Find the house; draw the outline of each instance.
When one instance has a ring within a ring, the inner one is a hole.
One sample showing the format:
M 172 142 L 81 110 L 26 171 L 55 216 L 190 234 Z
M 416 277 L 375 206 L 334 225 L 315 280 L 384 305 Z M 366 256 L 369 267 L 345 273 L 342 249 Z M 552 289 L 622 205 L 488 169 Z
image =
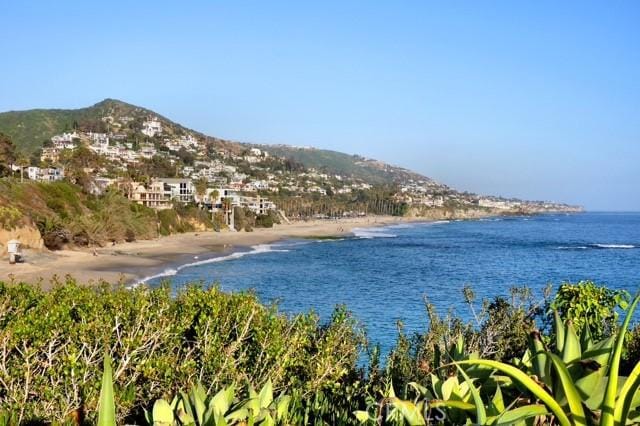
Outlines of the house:
M 267 214 L 269 210 L 276 210 L 276 204 L 263 197 L 258 196 L 256 197 L 241 197 L 240 201 L 240 205 L 247 208 L 251 210 L 255 213 L 260 215 Z
M 130 194 L 126 194 L 132 201 L 150 208 L 161 210 L 162 209 L 167 209 L 172 207 L 172 196 L 171 189 L 169 186 L 158 180 L 154 180 L 149 185 L 147 189 L 142 183 L 133 183 L 133 189 Z
M 153 118 L 153 119 L 143 122 L 143 127 L 141 131 L 144 134 L 149 137 L 153 137 L 162 133 L 162 125 L 157 118 Z
M 64 170 L 61 168 L 54 168 L 56 167 L 39 169 L 36 167 L 32 169 L 38 169 L 37 171 L 35 170 L 32 172 L 36 180 L 47 182 L 59 181 L 64 179 Z M 30 177 L 31 180 L 31 174 Z
M 187 178 L 159 178 L 158 181 L 163 183 L 169 187 L 171 194 L 171 198 L 184 203 L 194 202 L 194 198 L 195 188 L 191 179 Z
M 46 148 L 42 148 L 42 152 L 40 158 L 41 161 L 49 161 L 53 163 L 55 163 L 59 161 L 60 151 L 62 151 L 58 148 L 54 147 L 44 147 Z
M 150 159 L 154 156 L 156 155 L 157 151 L 155 147 L 151 145 L 143 145 L 145 146 L 141 146 L 139 153 L 140 157 L 147 158 L 145 159 Z

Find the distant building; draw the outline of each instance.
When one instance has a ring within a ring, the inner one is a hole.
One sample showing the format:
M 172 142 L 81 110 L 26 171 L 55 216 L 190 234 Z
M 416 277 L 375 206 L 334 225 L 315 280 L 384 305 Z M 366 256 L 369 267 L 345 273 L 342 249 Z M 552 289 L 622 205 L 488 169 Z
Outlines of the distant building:
M 153 119 L 143 122 L 143 127 L 141 131 L 144 134 L 149 137 L 154 137 L 154 136 L 162 134 L 163 128 L 162 130 L 162 125 L 157 118 L 153 118 Z
M 161 210 L 162 209 L 167 209 L 172 207 L 172 197 L 171 188 L 160 181 L 154 180 L 149 184 L 148 188 L 141 184 L 134 184 L 131 193 L 125 195 L 128 195 L 132 201 L 150 208 Z
M 187 178 L 159 178 L 157 180 L 163 183 L 170 188 L 171 194 L 171 198 L 184 203 L 194 202 L 194 198 L 195 188 L 191 179 Z

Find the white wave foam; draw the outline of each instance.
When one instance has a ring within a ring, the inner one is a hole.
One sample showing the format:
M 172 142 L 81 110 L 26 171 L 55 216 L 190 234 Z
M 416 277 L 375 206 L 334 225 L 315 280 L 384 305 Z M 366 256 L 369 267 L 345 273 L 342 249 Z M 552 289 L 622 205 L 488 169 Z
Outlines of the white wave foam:
M 627 244 L 592 244 L 591 246 L 598 248 L 607 249 L 633 249 L 637 247 L 635 245 Z
M 398 235 L 385 232 L 385 228 L 353 228 L 352 231 L 355 237 L 364 239 L 383 238 L 394 238 Z
M 568 246 L 560 246 L 556 248 L 559 250 L 576 250 L 597 249 L 634 249 L 639 247 L 634 245 L 628 244 L 588 244 L 590 245 Z
M 266 244 L 252 246 L 252 251 L 239 252 L 235 252 L 225 256 L 216 257 L 180 265 L 174 269 L 172 268 L 164 270 L 163 272 L 146 277 L 140 280 L 136 284 L 129 286 L 132 288 L 154 279 L 170 276 L 174 276 L 183 269 L 202 265 L 206 264 L 222 262 L 228 260 L 238 259 L 248 255 L 261 254 L 271 252 L 288 252 L 291 250 L 285 249 L 275 249 L 272 245 Z
M 396 224 L 394 225 L 390 225 L 385 227 L 385 229 L 408 229 L 416 227 L 414 226 L 416 225 L 408 224 Z
M 560 246 L 556 248 L 559 250 L 585 250 L 589 248 L 590 247 L 584 246 Z

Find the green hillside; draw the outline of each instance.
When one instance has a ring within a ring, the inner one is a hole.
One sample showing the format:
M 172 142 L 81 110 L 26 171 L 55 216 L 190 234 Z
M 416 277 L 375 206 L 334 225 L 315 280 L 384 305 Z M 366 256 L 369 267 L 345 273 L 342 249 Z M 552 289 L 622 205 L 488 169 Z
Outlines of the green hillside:
M 381 184 L 404 181 L 408 179 L 421 180 L 429 180 L 428 178 L 403 168 L 393 166 L 376 160 L 366 159 L 357 155 L 351 155 L 335 151 L 312 148 L 305 148 L 282 145 L 259 145 L 258 147 L 274 155 L 293 159 L 308 168 L 313 168 L 329 174 L 337 174 L 361 179 L 371 183 Z
M 78 109 L 36 109 L 24 111 L 12 111 L 0 113 L 0 132 L 9 135 L 19 150 L 26 152 L 32 152 L 41 147 L 44 141 L 57 134 L 67 131 L 71 131 L 76 127 L 83 128 L 94 132 L 106 131 L 105 124 L 101 119 L 106 116 L 131 116 L 135 122 L 139 122 L 150 115 L 159 116 L 152 111 L 116 100 L 106 99 L 90 107 Z
M 36 109 L 24 111 L 13 111 L 0 113 L 0 131 L 10 136 L 19 150 L 27 153 L 31 153 L 42 147 L 44 141 L 57 134 L 76 129 L 87 132 L 108 132 L 109 130 L 130 133 L 138 132 L 142 126 L 142 122 L 150 116 L 159 117 L 167 134 L 189 131 L 199 138 L 212 143 L 219 149 L 237 154 L 245 151 L 247 147 L 256 146 L 276 156 L 292 159 L 308 168 L 313 168 L 329 174 L 337 174 L 363 180 L 372 184 L 386 184 L 409 180 L 428 180 L 428 178 L 402 168 L 391 166 L 382 162 L 334 151 L 311 148 L 299 148 L 282 145 L 249 145 L 206 136 L 201 133 L 186 128 L 150 110 L 113 99 L 106 99 L 90 107 L 78 109 Z M 102 119 L 109 116 L 118 119 L 126 116 L 131 119 L 125 128 L 109 129 L 108 124 Z

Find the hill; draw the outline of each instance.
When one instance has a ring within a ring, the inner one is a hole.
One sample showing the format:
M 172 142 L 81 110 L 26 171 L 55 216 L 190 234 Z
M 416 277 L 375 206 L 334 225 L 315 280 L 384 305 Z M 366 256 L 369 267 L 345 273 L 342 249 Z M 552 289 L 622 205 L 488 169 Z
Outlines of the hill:
M 433 215 L 433 209 L 477 210 L 484 214 L 576 210 L 572 207 L 554 203 L 513 200 L 459 192 L 420 174 L 376 160 L 329 150 L 281 145 L 255 145 L 220 139 L 187 128 L 151 110 L 114 99 L 106 99 L 90 107 L 77 109 L 39 109 L 0 113 L 0 131 L 10 136 L 19 150 L 32 154 L 32 165 L 57 164 L 76 148 L 83 147 L 102 159 L 100 168 L 93 171 L 103 178 L 114 180 L 126 173 L 130 179 L 146 181 L 152 177 L 181 177 L 206 180 L 211 185 L 230 187 L 237 191 L 253 192 L 262 191 L 289 208 L 287 214 L 300 214 L 301 209 L 308 214 L 335 214 L 337 201 L 344 202 L 345 211 L 399 212 L 401 206 L 411 206 L 422 216 Z M 299 203 L 302 198 L 315 204 L 313 208 Z M 83 150 L 79 150 L 81 163 L 86 167 L 88 158 L 81 157 Z M 45 147 L 41 156 L 37 151 Z
M 119 130 L 131 133 L 139 132 L 143 121 L 152 116 L 158 118 L 166 132 L 172 134 L 188 132 L 201 139 L 235 153 L 240 153 L 251 147 L 258 147 L 276 156 L 292 159 L 308 168 L 312 168 L 330 174 L 335 174 L 361 179 L 372 184 L 383 184 L 403 182 L 410 179 L 420 181 L 431 181 L 426 177 L 402 168 L 389 165 L 383 162 L 334 151 L 311 148 L 299 148 L 282 145 L 271 146 L 246 144 L 220 139 L 186 128 L 151 110 L 113 99 L 106 99 L 92 106 L 79 109 L 36 109 L 24 111 L 12 111 L 0 113 L 0 131 L 10 136 L 19 150 L 28 153 L 33 153 L 43 146 L 45 142 L 55 135 L 76 129 L 101 133 L 109 131 L 109 122 L 104 119 L 111 116 L 117 121 L 123 117 L 129 118 L 127 128 Z
M 366 181 L 373 184 L 384 184 L 405 182 L 409 180 L 432 182 L 432 180 L 419 174 L 403 168 L 390 165 L 381 161 L 366 158 L 356 155 L 351 155 L 340 152 L 309 147 L 296 147 L 285 145 L 255 145 L 261 149 L 266 150 L 269 154 L 292 159 L 308 168 L 312 168 L 326 173 L 352 177 Z

